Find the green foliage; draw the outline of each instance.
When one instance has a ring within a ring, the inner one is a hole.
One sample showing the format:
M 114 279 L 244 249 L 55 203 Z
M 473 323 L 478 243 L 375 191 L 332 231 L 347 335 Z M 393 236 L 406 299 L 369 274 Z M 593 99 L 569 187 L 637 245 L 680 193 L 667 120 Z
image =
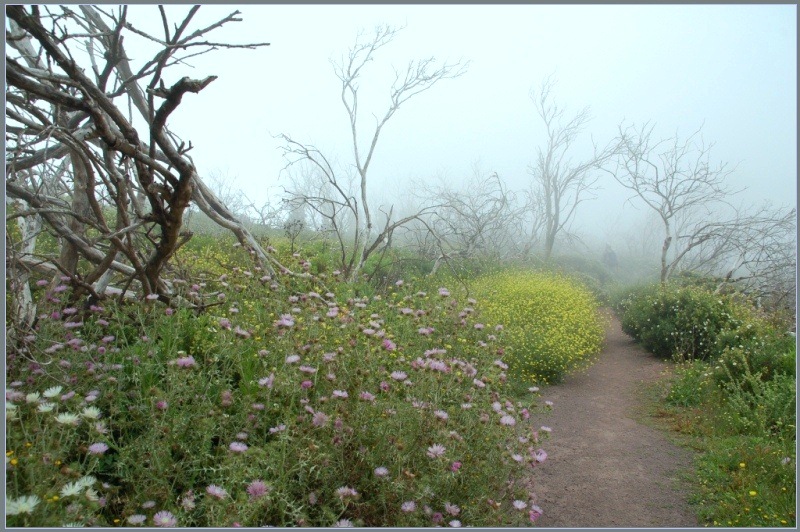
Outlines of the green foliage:
M 766 382 L 748 373 L 743 379 L 749 379 L 754 391 L 748 392 L 741 382 L 732 381 L 722 386 L 714 386 L 713 369 L 706 362 L 697 361 L 679 366 L 670 382 L 670 389 L 666 397 L 667 413 L 674 421 L 674 427 L 690 437 L 689 446 L 701 452 L 697 455 L 692 498 L 701 523 L 716 526 L 796 526 L 795 505 L 795 432 L 795 379 L 786 374 Z
M 720 352 L 717 339 L 723 331 L 739 329 L 747 311 L 726 296 L 717 295 L 700 288 L 658 285 L 647 288 L 638 288 L 627 298 L 618 299 L 616 306 L 624 311 L 621 321 L 623 330 L 635 338 L 647 349 L 659 357 L 693 360 L 704 360 L 716 357 Z
M 701 521 L 711 526 L 728 527 L 796 527 L 796 454 L 793 445 L 756 436 L 720 436 L 706 440 L 704 451 L 697 459 L 697 489 L 692 498 Z
M 721 335 L 718 342 L 722 348 L 722 352 L 717 361 L 716 379 L 720 383 L 738 382 L 748 390 L 752 391 L 749 378 L 745 379 L 745 375 L 749 374 L 763 381 L 768 381 L 779 375 L 796 376 L 796 339 L 790 335 L 776 331 L 762 322 L 751 322 L 735 331 Z
M 710 378 L 711 374 L 708 367 L 704 362 L 698 361 L 684 363 L 676 369 L 676 377 L 671 383 L 668 394 L 665 399 L 667 403 L 674 406 L 687 407 L 693 407 L 697 406 L 702 402 L 708 387 L 712 385 Z
M 729 360 L 736 373 L 732 373 L 726 365 L 723 369 L 728 376 L 722 387 L 726 393 L 726 401 L 733 414 L 732 424 L 737 433 L 748 434 L 778 436 L 785 439 L 795 438 L 796 382 L 794 375 L 774 374 L 768 379 L 764 379 L 764 374 L 753 371 L 744 353 L 739 352 L 738 364 L 734 365 L 735 360 Z
M 524 500 L 529 510 L 536 500 L 528 488 L 532 469 L 544 455 L 536 453 L 547 433 L 532 424 L 547 411 L 530 391 L 520 395 L 505 370 L 503 338 L 494 331 L 475 326 L 487 322 L 480 302 L 471 300 L 454 284 L 446 295 L 411 282 L 386 284 L 390 289 L 379 293 L 373 285 L 342 285 L 332 272 L 325 277 L 326 289 L 311 281 L 282 276 L 279 282 L 249 267 L 245 252 L 216 240 L 199 240 L 180 250 L 176 263 L 181 297 L 204 303 L 204 311 L 170 308 L 158 301 L 131 303 L 103 302 L 102 307 L 64 310 L 57 303 L 42 307 L 38 328 L 20 349 L 7 352 L 7 499 L 11 501 L 10 526 L 61 526 L 65 524 L 124 526 L 141 519 L 150 526 L 159 512 L 170 512 L 183 527 L 276 526 L 330 526 L 343 519 L 364 526 L 430 526 L 455 520 L 475 526 L 522 526 L 530 522 L 530 513 L 513 508 L 512 501 Z M 307 259 L 289 255 L 291 267 L 303 268 Z M 37 496 L 41 502 L 26 512 L 27 496 Z M 286 253 L 277 242 L 274 253 Z
M 662 287 L 638 287 L 615 296 L 614 305 L 627 331 L 661 356 L 680 359 L 687 355 L 695 359 L 677 367 L 664 400 L 678 430 L 692 437 L 692 446 L 702 451 L 697 460 L 695 502 L 701 521 L 716 526 L 795 526 L 795 461 L 796 419 L 795 339 L 777 330 L 768 319 L 744 303 L 738 294 L 719 295 L 708 292 L 702 279 L 690 278 L 677 285 Z
M 508 271 L 479 278 L 471 287 L 479 298 L 486 300 L 482 309 L 489 322 L 487 326 L 503 326 L 503 339 L 508 347 L 507 357 L 511 371 L 522 379 L 533 382 L 552 383 L 559 382 L 566 373 L 591 362 L 593 356 L 601 350 L 605 334 L 603 325 L 598 315 L 596 302 L 588 290 L 569 278 L 549 273 L 536 273 L 528 271 Z

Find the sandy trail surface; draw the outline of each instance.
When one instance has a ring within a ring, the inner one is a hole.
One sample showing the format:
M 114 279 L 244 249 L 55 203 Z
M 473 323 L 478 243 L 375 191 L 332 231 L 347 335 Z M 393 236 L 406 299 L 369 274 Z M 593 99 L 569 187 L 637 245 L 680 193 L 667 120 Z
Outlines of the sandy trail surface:
M 679 477 L 691 468 L 692 452 L 671 443 L 663 432 L 638 422 L 636 412 L 643 401 L 637 392 L 642 382 L 659 379 L 667 364 L 637 346 L 632 339 L 621 330 L 619 321 L 609 315 L 606 347 L 594 365 L 584 372 L 567 377 L 563 383 L 543 390 L 542 399 L 554 401 L 553 411 L 542 423 L 553 428 L 552 436 L 544 445 L 549 458 L 535 469 L 534 481 L 538 504 L 544 513 L 535 525 L 541 527 L 697 527 L 698 523 L 686 500 L 686 492 Z

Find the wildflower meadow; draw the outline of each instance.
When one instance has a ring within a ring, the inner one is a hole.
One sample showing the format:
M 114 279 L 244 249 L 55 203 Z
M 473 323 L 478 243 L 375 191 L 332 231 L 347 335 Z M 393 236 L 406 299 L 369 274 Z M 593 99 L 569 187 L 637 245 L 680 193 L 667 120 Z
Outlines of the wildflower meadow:
M 547 405 L 540 400 L 535 380 L 508 372 L 509 327 L 489 303 L 468 297 L 463 287 L 443 285 L 435 279 L 396 279 L 384 292 L 343 282 L 336 271 L 311 279 L 272 276 L 248 267 L 243 253 L 221 253 L 218 247 L 187 247 L 177 258 L 173 282 L 183 300 L 194 302 L 194 308 L 168 306 L 155 298 L 132 302 L 109 299 L 89 306 L 67 305 L 71 288 L 68 278 L 55 285 L 44 279 L 35 284 L 35 296 L 43 300 L 35 329 L 18 348 L 7 352 L 6 430 L 6 513 L 8 526 L 144 526 L 175 527 L 284 526 L 532 526 L 544 511 L 536 496 L 536 466 L 547 459 Z M 314 260 L 297 254 L 284 259 L 300 267 Z

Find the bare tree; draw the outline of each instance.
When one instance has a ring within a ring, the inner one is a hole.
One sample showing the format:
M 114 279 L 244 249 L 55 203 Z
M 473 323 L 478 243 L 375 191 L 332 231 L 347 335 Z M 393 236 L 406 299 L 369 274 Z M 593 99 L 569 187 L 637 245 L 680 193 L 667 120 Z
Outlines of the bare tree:
M 793 299 L 796 268 L 796 208 L 777 208 L 767 204 L 754 206 L 750 211 L 738 209 L 732 217 L 719 225 L 725 230 L 719 230 L 715 235 L 696 248 L 687 257 L 684 269 L 721 278 L 717 290 L 721 290 L 727 285 L 734 285 L 740 290 L 758 298 L 771 298 L 775 304 L 785 305 Z
M 133 25 L 126 6 L 108 10 L 97 6 L 7 6 L 6 105 L 7 128 L 6 193 L 24 206 L 14 216 L 40 217 L 44 225 L 62 241 L 59 256 L 36 256 L 27 245 L 15 257 L 18 267 L 36 268 L 41 271 L 69 276 L 74 286 L 74 299 L 86 293 L 100 299 L 112 272 L 125 288 L 136 286 L 141 295 L 155 293 L 167 301 L 172 294 L 161 274 L 171 257 L 191 236 L 182 230 L 184 216 L 192 200 L 216 222 L 233 231 L 261 266 L 272 272 L 276 260 L 265 253 L 244 226 L 204 184 L 189 154 L 191 143 L 184 143 L 166 125 L 186 94 L 200 92 L 217 78 L 212 75 L 201 79 L 181 78 L 166 84 L 172 66 L 213 50 L 236 48 L 255 49 L 269 43 L 233 44 L 210 41 L 208 35 L 226 24 L 240 20 L 238 11 L 206 26 L 193 27 L 193 20 L 200 6 L 192 6 L 179 23 L 172 23 L 163 5 L 155 12 L 162 22 L 163 35 L 150 34 Z M 135 68 L 123 44 L 136 38 L 156 45 L 157 51 Z M 90 266 L 78 268 L 80 258 Z
M 287 167 L 303 161 L 312 169 L 310 175 L 316 178 L 316 192 L 311 194 L 298 190 L 290 191 L 293 203 L 305 203 L 313 213 L 325 219 L 338 238 L 342 270 L 349 279 L 356 279 L 369 255 L 387 246 L 395 229 L 424 214 L 426 210 L 398 219 L 393 217 L 393 207 L 381 211 L 384 221 L 378 222 L 375 209 L 370 206 L 369 191 L 369 170 L 383 128 L 405 102 L 432 87 L 441 80 L 461 76 L 466 70 L 466 64 L 458 63 L 437 66 L 434 58 L 409 62 L 405 70 L 395 70 L 395 80 L 389 92 L 390 104 L 382 117 L 375 116 L 376 123 L 366 146 L 359 143 L 359 80 L 365 66 L 374 59 L 375 53 L 394 39 L 400 30 L 389 26 L 379 26 L 367 40 L 360 36 L 343 61 L 334 64 L 334 71 L 342 83 L 341 100 L 348 116 L 353 150 L 353 166 L 355 173 L 337 171 L 326 156 L 314 146 L 301 143 L 284 134 L 279 136 L 285 141 L 284 155 L 288 161 Z M 345 234 L 340 224 L 348 218 L 353 228 L 351 234 Z
M 734 169 L 723 163 L 712 165 L 710 158 L 711 145 L 706 145 L 700 137 L 700 129 L 684 140 L 675 137 L 661 140 L 653 139 L 653 126 L 646 124 L 637 129 L 619 127 L 620 154 L 615 168 L 606 170 L 623 186 L 634 192 L 634 196 L 659 215 L 663 228 L 663 240 L 661 248 L 660 280 L 664 284 L 687 257 L 705 245 L 722 242 L 735 225 L 731 220 L 720 219 L 720 211 L 730 207 L 729 200 L 734 192 L 724 182 Z
M 488 257 L 502 259 L 514 254 L 521 242 L 524 247 L 527 240 L 522 233 L 516 231 L 521 224 L 520 220 L 527 209 L 519 204 L 517 197 L 502 181 L 497 173 L 483 174 L 477 164 L 473 166 L 473 176 L 460 181 L 457 188 L 445 184 L 435 187 L 423 187 L 422 201 L 429 204 L 436 202 L 439 206 L 418 229 L 418 248 L 434 261 L 433 273 L 443 261 L 454 258 Z
M 594 197 L 593 192 L 596 188 L 597 178 L 591 173 L 614 155 L 616 147 L 611 144 L 599 150 L 594 145 L 594 154 L 587 159 L 575 162 L 571 159 L 575 143 L 591 118 L 588 107 L 583 109 L 570 118 L 565 117 L 565 110 L 556 104 L 550 94 L 555 82 L 550 78 L 546 78 L 538 91 L 531 91 L 531 96 L 538 114 L 545 125 L 547 140 L 544 148 L 538 148 L 536 163 L 529 166 L 529 172 L 533 179 L 528 194 L 530 206 L 543 215 L 544 233 L 543 251 L 545 260 L 551 258 L 557 236 L 570 237 L 569 227 L 575 216 L 579 204 Z

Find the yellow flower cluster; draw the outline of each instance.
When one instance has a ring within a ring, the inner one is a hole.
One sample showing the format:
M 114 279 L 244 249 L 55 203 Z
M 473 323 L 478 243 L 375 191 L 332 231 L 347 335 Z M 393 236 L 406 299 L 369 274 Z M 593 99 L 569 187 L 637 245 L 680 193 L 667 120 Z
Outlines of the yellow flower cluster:
M 508 348 L 506 361 L 517 376 L 536 382 L 547 383 L 558 382 L 568 372 L 591 361 L 592 356 L 600 351 L 604 340 L 604 328 L 597 311 L 597 304 L 589 291 L 573 280 L 552 274 L 520 271 L 507 271 L 479 278 L 473 287 L 482 304 L 483 315 L 495 325 L 500 324 L 504 327 L 504 341 Z

